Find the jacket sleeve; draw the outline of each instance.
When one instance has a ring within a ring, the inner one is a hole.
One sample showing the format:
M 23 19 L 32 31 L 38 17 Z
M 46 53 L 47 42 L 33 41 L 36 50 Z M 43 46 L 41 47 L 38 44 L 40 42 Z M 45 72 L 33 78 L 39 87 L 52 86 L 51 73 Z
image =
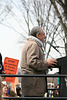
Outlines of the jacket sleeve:
M 27 62 L 28 66 L 33 68 L 35 70 L 44 70 L 48 69 L 48 65 L 46 61 L 46 60 L 38 58 L 40 57 L 39 54 L 39 48 L 37 44 L 35 43 L 34 43 L 30 45 L 27 50 Z

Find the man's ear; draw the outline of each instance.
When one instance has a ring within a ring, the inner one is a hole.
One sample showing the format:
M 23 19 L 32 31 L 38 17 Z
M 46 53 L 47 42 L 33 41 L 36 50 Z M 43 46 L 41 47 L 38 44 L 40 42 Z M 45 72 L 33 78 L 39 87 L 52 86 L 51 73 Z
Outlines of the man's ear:
M 39 34 L 37 32 L 36 37 L 39 38 Z

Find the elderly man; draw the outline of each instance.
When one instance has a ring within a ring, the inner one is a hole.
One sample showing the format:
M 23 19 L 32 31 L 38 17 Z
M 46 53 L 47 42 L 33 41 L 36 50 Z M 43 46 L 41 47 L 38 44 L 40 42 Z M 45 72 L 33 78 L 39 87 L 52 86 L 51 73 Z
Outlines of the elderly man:
M 45 60 L 43 49 L 42 49 L 44 41 L 46 37 L 44 32 L 42 28 L 38 26 L 36 26 L 32 28 L 30 35 L 27 41 L 24 45 L 23 49 L 22 50 L 21 65 L 21 74 L 45 74 L 45 72 L 48 68 L 50 66 L 54 67 L 54 63 L 55 65 L 57 61 L 54 59 L 49 59 Z M 30 96 L 33 97 L 31 96 L 36 97 L 36 96 L 39 97 L 43 97 L 45 92 L 46 92 L 46 81 L 44 77 L 22 77 L 22 94 L 26 97 Z

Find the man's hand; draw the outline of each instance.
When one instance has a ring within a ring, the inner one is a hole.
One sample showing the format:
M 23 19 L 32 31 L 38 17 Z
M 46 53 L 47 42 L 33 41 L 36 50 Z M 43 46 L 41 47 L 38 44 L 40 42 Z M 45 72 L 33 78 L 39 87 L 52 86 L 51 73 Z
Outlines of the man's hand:
M 48 59 L 46 60 L 48 64 L 48 66 L 50 66 L 54 67 L 54 65 L 57 65 L 57 60 L 55 59 Z

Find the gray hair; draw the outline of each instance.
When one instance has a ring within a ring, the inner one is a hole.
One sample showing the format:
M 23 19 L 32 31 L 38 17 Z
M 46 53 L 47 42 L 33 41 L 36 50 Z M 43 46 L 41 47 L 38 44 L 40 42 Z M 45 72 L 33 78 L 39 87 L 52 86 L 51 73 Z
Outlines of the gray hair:
M 33 27 L 30 33 L 30 35 L 34 36 L 35 38 L 37 33 L 40 34 L 42 33 L 41 27 L 37 26 L 36 26 L 34 27 Z

